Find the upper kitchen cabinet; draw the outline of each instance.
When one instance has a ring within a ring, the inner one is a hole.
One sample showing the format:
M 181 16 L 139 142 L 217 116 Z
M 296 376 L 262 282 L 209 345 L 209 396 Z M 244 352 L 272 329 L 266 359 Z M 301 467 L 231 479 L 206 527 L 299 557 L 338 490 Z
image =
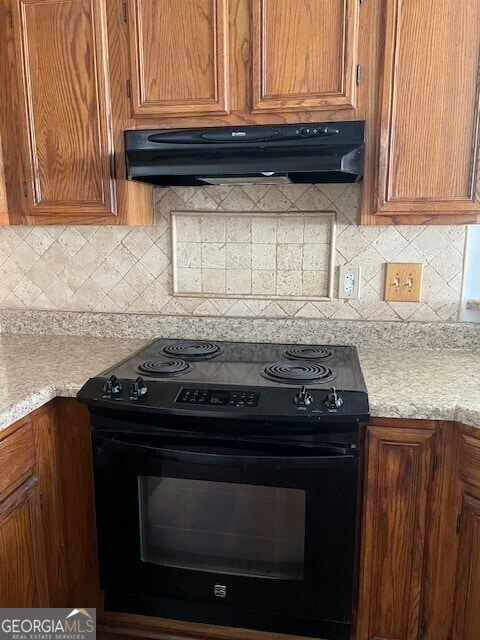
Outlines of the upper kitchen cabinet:
M 358 51 L 357 46 L 358 22 L 360 10 L 359 0 L 259 0 L 252 3 L 252 56 L 253 78 L 253 111 L 274 113 L 280 111 L 354 109 L 356 101 Z
M 124 180 L 115 181 L 117 176 L 124 178 L 123 154 L 119 129 L 124 127 L 110 87 L 109 43 L 107 33 L 107 0 L 1 0 L 2 22 L 0 29 L 0 47 L 2 51 L 0 73 L 4 91 L 2 99 L 2 139 L 5 163 L 6 190 L 11 224 L 149 223 L 151 206 L 142 188 L 130 197 Z
M 369 38 L 360 38 L 361 24 L 366 21 L 372 34 L 376 30 L 370 16 L 377 11 L 373 6 L 364 7 L 359 0 L 181 0 L 126 0 L 125 11 L 130 43 L 130 78 L 126 79 L 127 90 L 131 95 L 131 114 L 139 128 L 186 126 L 204 126 L 363 119 L 365 115 L 362 67 L 372 69 L 366 62 L 369 51 Z
M 479 99 L 480 3 L 472 0 L 443 0 L 440 4 L 432 0 L 386 0 L 385 5 L 385 29 L 384 44 L 378 54 L 384 69 L 379 75 L 378 113 L 368 128 L 367 150 L 369 154 L 365 174 L 362 203 L 362 221 L 369 224 L 448 223 L 476 222 L 480 220 L 480 197 L 478 163 L 479 135 Z
M 130 24 L 133 97 L 133 116 L 209 115 L 226 114 L 229 108 L 228 81 L 228 21 L 226 0 L 130 0 Z

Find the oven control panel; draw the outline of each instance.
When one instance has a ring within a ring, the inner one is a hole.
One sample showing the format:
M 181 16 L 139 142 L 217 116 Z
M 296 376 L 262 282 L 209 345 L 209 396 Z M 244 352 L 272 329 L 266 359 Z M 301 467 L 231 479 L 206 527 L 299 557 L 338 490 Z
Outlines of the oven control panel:
M 250 392 L 223 390 L 212 390 L 189 388 L 182 388 L 175 399 L 175 403 L 179 403 L 205 405 L 230 406 L 241 407 L 257 407 L 259 401 L 260 393 L 256 392 Z

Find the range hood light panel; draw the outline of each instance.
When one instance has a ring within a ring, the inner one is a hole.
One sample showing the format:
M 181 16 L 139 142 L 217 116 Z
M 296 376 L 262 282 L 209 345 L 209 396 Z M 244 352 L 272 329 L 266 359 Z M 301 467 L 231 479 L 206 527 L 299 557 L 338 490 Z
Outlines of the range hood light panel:
M 261 175 L 257 176 L 243 176 L 229 177 L 225 176 L 219 177 L 204 177 L 198 176 L 197 179 L 202 182 L 214 185 L 225 185 L 246 186 L 252 184 L 272 185 L 279 184 L 288 184 L 292 182 L 287 175 L 274 175 L 274 172 L 261 172 Z

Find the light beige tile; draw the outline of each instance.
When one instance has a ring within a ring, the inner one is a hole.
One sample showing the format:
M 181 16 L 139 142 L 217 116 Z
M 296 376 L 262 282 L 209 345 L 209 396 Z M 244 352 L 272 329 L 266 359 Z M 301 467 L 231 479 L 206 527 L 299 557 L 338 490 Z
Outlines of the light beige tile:
M 226 236 L 226 222 L 224 217 L 208 216 L 201 218 L 201 238 L 202 242 L 218 242 L 222 243 L 225 242 Z
M 201 248 L 201 264 L 202 268 L 212 268 L 219 269 L 225 268 L 226 262 L 226 250 L 225 243 L 209 242 L 211 243 L 202 243 Z
M 312 296 L 325 297 L 328 293 L 328 273 L 320 271 L 303 271 L 302 274 L 303 278 L 302 287 L 302 293 L 307 296 Z
M 152 281 L 155 277 L 138 261 L 124 276 L 125 281 L 136 291 L 141 295 L 145 289 Z
M 226 238 L 227 242 L 250 243 L 252 238 L 252 218 L 246 215 L 245 217 L 226 217 Z
M 179 242 L 177 245 L 177 263 L 179 267 L 186 268 L 200 268 L 202 264 L 201 255 L 201 244 L 189 242 Z
M 277 247 L 277 268 L 280 270 L 301 270 L 303 261 L 303 244 L 279 244 Z
M 276 274 L 275 270 L 257 270 L 252 272 L 252 293 L 258 295 L 275 295 L 276 291 Z
M 201 218 L 190 216 L 186 217 L 182 216 L 175 216 L 175 222 L 177 234 L 177 238 L 179 242 L 201 242 Z
M 277 228 L 277 243 L 303 243 L 304 239 L 304 220 L 296 217 L 283 216 L 278 219 Z
M 303 284 L 302 271 L 298 270 L 292 271 L 277 270 L 277 287 L 276 291 L 278 295 L 294 296 L 298 296 L 302 294 L 302 288 Z
M 276 218 L 252 218 L 252 242 L 255 244 L 276 244 L 277 240 L 277 222 Z
M 328 245 L 312 244 L 304 244 L 303 249 L 303 268 L 308 271 L 327 271 L 330 257 Z
M 251 271 L 247 270 L 232 270 L 226 270 L 226 291 L 230 294 L 247 294 L 251 293 L 251 288 L 252 284 L 251 279 Z
M 170 266 L 171 262 L 170 260 L 160 248 L 153 244 L 144 255 L 142 258 L 142 263 L 153 276 L 157 278 Z
M 179 293 L 180 292 L 186 293 L 191 292 L 201 292 L 202 288 L 202 273 L 201 269 L 182 268 L 177 271 L 178 280 L 177 284 Z
M 129 234 L 124 237 L 122 244 L 139 260 L 153 244 L 153 241 L 146 231 L 142 227 L 138 227 L 131 230 Z
M 226 271 L 223 269 L 202 269 L 202 291 L 205 293 L 225 293 L 226 289 Z
M 106 260 L 99 265 L 99 266 L 91 276 L 92 280 L 103 290 L 106 295 L 120 280 L 121 276 Z
M 254 244 L 252 247 L 252 269 L 254 270 L 258 269 L 263 270 L 271 270 L 276 268 L 276 246 L 269 244 Z
M 226 244 L 226 269 L 251 269 L 252 263 L 252 245 L 245 243 L 232 243 L 234 242 Z
M 86 238 L 74 227 L 66 227 L 62 234 L 58 237 L 57 242 L 70 257 L 74 257 L 78 252 L 86 243 Z

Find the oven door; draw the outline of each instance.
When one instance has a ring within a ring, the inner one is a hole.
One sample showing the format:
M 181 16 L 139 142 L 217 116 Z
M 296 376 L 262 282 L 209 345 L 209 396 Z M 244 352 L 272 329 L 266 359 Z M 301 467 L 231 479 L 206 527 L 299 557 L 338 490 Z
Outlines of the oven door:
M 95 432 L 93 437 L 97 519 L 101 584 L 106 593 L 106 608 L 136 613 L 337 638 L 349 638 L 352 604 L 358 472 L 358 451 L 344 446 L 279 444 L 169 435 L 133 435 Z

